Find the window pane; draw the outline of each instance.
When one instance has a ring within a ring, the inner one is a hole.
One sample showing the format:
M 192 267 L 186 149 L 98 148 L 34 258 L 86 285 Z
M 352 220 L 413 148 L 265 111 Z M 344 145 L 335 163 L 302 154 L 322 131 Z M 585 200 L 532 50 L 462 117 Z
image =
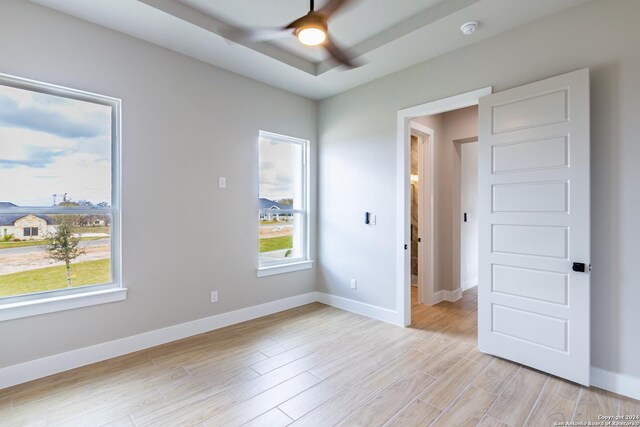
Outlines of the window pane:
M 304 257 L 304 215 L 300 214 L 284 213 L 276 211 L 262 211 L 259 215 L 259 242 L 260 264 L 264 264 L 280 262 L 291 260 L 299 259 Z
M 303 175 L 302 171 L 303 165 L 303 148 L 302 144 L 287 142 L 280 142 L 272 139 L 260 137 L 259 154 L 260 158 L 259 173 L 260 181 L 259 186 L 260 208 L 276 210 L 291 209 L 304 210 Z
M 79 204 L 98 204 L 111 205 L 111 190 L 112 110 L 109 106 L 0 85 L 0 182 L 12 184 L 0 186 L 0 207 L 8 208 L 12 205 L 35 207 L 65 206 L 69 203 L 70 208 Z
M 3 297 L 82 286 L 111 283 L 111 215 L 80 215 L 0 214 L 0 297 Z M 66 235 L 70 237 L 71 245 L 60 244 Z M 67 272 L 65 258 L 69 261 L 69 276 Z M 31 237 L 24 234 L 25 230 L 30 230 Z M 32 233 L 37 229 L 38 234 Z

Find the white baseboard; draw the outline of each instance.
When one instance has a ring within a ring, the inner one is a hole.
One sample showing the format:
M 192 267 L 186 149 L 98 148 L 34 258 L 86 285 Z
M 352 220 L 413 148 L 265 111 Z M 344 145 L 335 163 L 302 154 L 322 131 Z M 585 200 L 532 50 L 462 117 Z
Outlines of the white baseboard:
M 625 396 L 640 400 L 640 378 L 632 377 L 612 372 L 595 367 L 591 367 L 591 385 L 603 389 Z
M 15 385 L 112 358 L 202 333 L 250 320 L 311 303 L 317 301 L 341 309 L 396 325 L 402 325 L 397 312 L 368 304 L 320 292 L 312 292 L 204 318 L 116 340 L 42 358 L 6 367 L 0 369 L 0 389 Z M 591 385 L 596 387 L 636 399 L 640 399 L 640 379 L 593 367 L 591 367 Z M 439 300 L 456 301 L 462 297 L 462 289 L 454 291 L 439 291 L 434 294 Z
M 309 293 L 295 296 L 216 315 L 124 338 L 42 358 L 6 367 L 0 369 L 0 389 L 101 361 L 206 332 L 307 304 L 317 301 L 318 297 L 316 292 Z
M 455 302 L 462 298 L 462 289 L 458 289 L 454 291 L 442 290 L 435 292 L 432 296 L 432 302 L 428 305 L 433 305 L 443 301 Z
M 321 292 L 317 292 L 318 296 L 317 301 L 340 309 L 362 315 L 396 325 L 401 325 L 402 322 L 398 320 L 398 313 L 395 311 L 341 297 Z

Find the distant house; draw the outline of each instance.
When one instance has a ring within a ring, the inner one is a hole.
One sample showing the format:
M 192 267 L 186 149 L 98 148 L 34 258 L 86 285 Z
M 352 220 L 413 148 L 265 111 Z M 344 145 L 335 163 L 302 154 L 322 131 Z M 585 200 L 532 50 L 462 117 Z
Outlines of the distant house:
M 292 206 L 288 205 L 284 205 L 268 199 L 264 198 L 260 198 L 260 220 L 265 221 L 276 221 L 283 220 L 290 221 L 292 218 L 292 212 L 285 212 L 292 210 Z
M 44 215 L 22 214 L 0 214 L 0 240 L 9 235 L 13 235 L 13 237 L 22 240 L 41 240 L 45 239 L 47 235 L 56 230 L 50 217 Z M 0 202 L 0 208 L 15 208 L 19 206 L 9 202 Z

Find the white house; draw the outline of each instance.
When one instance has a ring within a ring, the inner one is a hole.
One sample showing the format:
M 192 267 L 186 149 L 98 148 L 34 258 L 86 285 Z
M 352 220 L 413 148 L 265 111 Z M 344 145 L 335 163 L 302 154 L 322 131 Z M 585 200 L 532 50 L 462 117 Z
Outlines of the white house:
M 51 218 L 45 215 L 23 214 L 0 214 L 0 241 L 7 236 L 12 236 L 11 239 L 30 240 L 44 240 L 48 234 L 56 230 L 52 222 Z
M 260 206 L 260 221 L 271 221 L 273 220 L 278 221 L 283 220 L 287 221 L 291 221 L 293 217 L 291 213 L 286 211 L 291 210 L 292 206 L 288 206 L 265 198 L 259 198 Z

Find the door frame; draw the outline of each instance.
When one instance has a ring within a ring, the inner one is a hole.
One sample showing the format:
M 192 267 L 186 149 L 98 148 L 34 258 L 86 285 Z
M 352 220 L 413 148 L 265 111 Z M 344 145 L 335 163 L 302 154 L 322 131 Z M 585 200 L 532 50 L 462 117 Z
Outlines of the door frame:
M 420 303 L 428 304 L 432 301 L 434 277 L 435 278 L 433 258 L 434 242 L 433 236 L 434 224 L 434 180 L 432 159 L 434 154 L 434 130 L 424 125 L 411 121 L 410 126 L 411 135 L 418 137 L 418 181 L 419 185 L 418 202 L 418 237 L 422 243 L 418 245 L 418 297 Z M 426 181 L 427 185 L 423 186 Z
M 400 110 L 397 114 L 397 156 L 396 179 L 397 193 L 396 210 L 397 219 L 396 238 L 397 249 L 396 254 L 396 301 L 397 323 L 403 326 L 411 325 L 410 254 L 408 247 L 410 240 L 409 234 L 411 193 L 410 186 L 410 148 L 411 120 L 417 117 L 428 115 L 433 115 L 478 104 L 481 97 L 490 95 L 494 89 L 490 86 L 484 88 Z M 438 176 L 435 172 L 438 167 L 437 162 L 433 161 L 432 176 Z M 433 251 L 431 255 L 433 262 Z

